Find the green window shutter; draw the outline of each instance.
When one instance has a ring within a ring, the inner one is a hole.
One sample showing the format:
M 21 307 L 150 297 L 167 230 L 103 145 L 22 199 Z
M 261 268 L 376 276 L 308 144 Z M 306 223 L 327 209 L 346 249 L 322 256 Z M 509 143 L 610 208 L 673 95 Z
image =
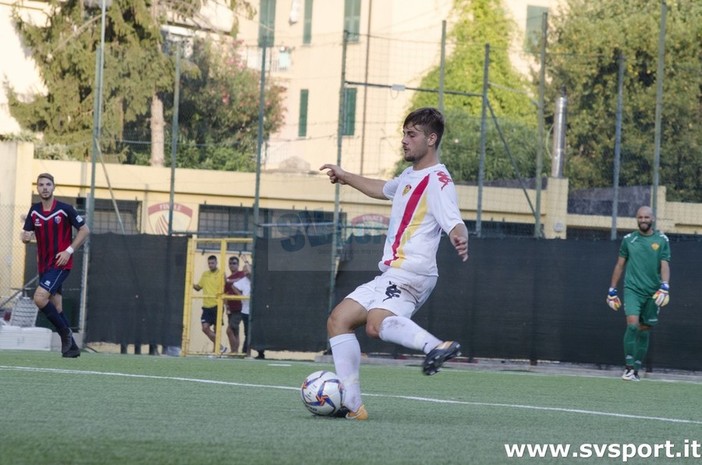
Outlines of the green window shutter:
M 351 136 L 355 134 L 355 123 L 356 103 L 357 89 L 353 88 L 348 88 L 344 90 L 344 109 L 343 116 L 344 114 L 342 135 Z
M 275 41 L 274 37 L 275 29 L 275 16 L 276 0 L 260 0 L 259 19 L 258 46 L 261 47 L 272 47 Z
M 303 44 L 310 44 L 312 35 L 312 18 L 313 4 L 313 0 L 305 0 L 304 13 L 303 36 Z
M 349 33 L 347 39 L 350 42 L 359 42 L 361 1 L 362 0 L 345 0 L 344 19 L 344 30 Z
M 309 89 L 301 89 L 300 92 L 299 122 L 298 125 L 298 137 L 306 137 L 307 135 L 308 104 L 309 93 Z
M 543 13 L 548 13 L 548 8 L 546 7 L 529 5 L 527 7 L 527 16 L 525 28 L 525 41 L 524 46 L 526 51 L 533 51 L 538 48 L 541 40 Z

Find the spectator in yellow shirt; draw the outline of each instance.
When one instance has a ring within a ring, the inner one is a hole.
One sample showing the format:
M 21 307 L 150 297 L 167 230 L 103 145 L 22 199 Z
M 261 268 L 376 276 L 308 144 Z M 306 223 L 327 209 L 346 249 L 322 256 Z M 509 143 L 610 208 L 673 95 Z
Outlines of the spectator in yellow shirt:
M 222 291 L 224 283 L 224 273 L 217 266 L 217 257 L 211 254 L 208 258 L 208 270 L 202 273 L 199 281 L 192 286 L 195 291 L 203 290 L 203 297 L 201 323 L 203 333 L 214 343 L 215 337 L 217 310 L 217 297 Z M 220 345 L 220 353 L 226 352 L 226 346 Z

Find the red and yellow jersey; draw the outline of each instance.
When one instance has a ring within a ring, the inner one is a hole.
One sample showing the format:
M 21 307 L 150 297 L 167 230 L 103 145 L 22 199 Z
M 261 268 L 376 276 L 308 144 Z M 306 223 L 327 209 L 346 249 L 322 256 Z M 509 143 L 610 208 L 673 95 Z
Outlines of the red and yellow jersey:
M 392 200 L 391 216 L 382 260 L 378 263 L 381 272 L 391 268 L 398 268 L 421 275 L 438 276 L 436 261 L 436 254 L 441 236 L 442 230 L 448 234 L 456 225 L 463 223 L 458 206 L 455 186 L 444 164 L 438 164 L 416 172 L 411 166 L 399 176 L 387 182 L 383 189 L 384 196 Z

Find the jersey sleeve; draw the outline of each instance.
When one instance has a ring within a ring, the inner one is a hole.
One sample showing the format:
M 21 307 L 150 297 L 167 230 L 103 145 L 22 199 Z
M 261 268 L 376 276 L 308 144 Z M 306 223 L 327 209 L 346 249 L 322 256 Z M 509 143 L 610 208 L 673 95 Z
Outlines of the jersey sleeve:
M 464 223 L 458 205 L 455 185 L 446 171 L 441 170 L 433 173 L 429 188 L 431 189 L 428 199 L 430 207 L 437 222 L 443 231 L 448 234 L 456 225 Z
M 392 200 L 398 188 L 399 184 L 399 176 L 386 182 L 383 188 L 383 193 L 387 199 Z
M 73 206 L 67 204 L 66 209 L 70 222 L 76 229 L 80 229 L 84 225 L 86 224 L 85 220 L 77 211 Z
M 619 250 L 619 256 L 626 259 L 629 256 L 628 243 L 627 239 L 631 236 L 627 235 L 623 238 Z
M 666 235 L 662 234 L 661 233 L 662 240 L 663 238 L 660 257 L 661 260 L 670 262 L 671 260 L 671 252 L 670 247 L 669 240 Z
M 23 229 L 25 231 L 34 231 L 34 226 L 32 218 L 32 209 L 30 209 L 25 219 Z

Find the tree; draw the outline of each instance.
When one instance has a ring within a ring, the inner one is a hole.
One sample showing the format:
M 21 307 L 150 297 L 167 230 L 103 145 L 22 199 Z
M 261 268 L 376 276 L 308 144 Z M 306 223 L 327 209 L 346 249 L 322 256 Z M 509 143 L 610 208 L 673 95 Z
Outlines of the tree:
M 198 40 L 194 43 L 192 56 L 181 83 L 182 95 L 179 112 L 181 149 L 178 155 L 177 166 L 246 171 L 255 171 L 259 109 L 260 85 L 261 79 L 260 72 L 247 68 L 240 58 L 238 44 L 234 42 L 217 43 L 205 40 Z M 269 81 L 265 90 L 264 115 L 264 139 L 281 127 L 284 121 L 283 87 Z
M 41 134 L 44 142 L 49 146 L 63 146 L 68 159 L 87 159 L 90 153 L 92 136 L 95 71 L 95 58 L 100 40 L 100 12 L 99 8 L 85 9 L 81 0 L 70 0 L 63 2 L 52 0 L 46 25 L 36 25 L 23 21 L 19 14 L 15 15 L 16 24 L 22 38 L 30 49 L 48 91 L 46 95 L 36 95 L 31 102 L 23 102 L 9 89 L 10 110 L 23 127 Z M 105 68 L 103 78 L 102 151 L 114 153 L 116 140 L 120 139 L 124 124 L 135 120 L 147 113 L 153 87 L 144 83 L 151 83 L 160 88 L 170 88 L 172 84 L 172 67 L 169 59 L 160 52 L 160 32 L 157 24 L 153 23 L 144 5 L 123 0 L 113 4 L 108 11 L 109 19 L 106 29 Z M 41 144 L 37 155 L 42 156 Z
M 549 40 L 548 71 L 552 87 L 548 93 L 553 99 L 562 85 L 568 91 L 568 159 L 565 170 L 572 188 L 612 187 L 614 153 L 618 58 L 623 57 L 625 65 L 620 186 L 648 185 L 652 184 L 658 44 L 661 4 L 644 0 L 567 0 L 564 8 L 552 18 Z M 702 116 L 701 98 L 702 80 L 701 66 L 702 44 L 699 33 L 699 25 L 702 21 L 702 2 L 669 0 L 665 44 L 665 65 L 661 144 L 660 185 L 667 186 L 667 198 L 682 201 L 702 201 L 702 133 L 699 126 Z
M 527 94 L 529 84 L 511 65 L 508 54 L 514 26 L 506 16 L 501 0 L 456 0 L 452 17 L 457 18 L 447 38 L 451 45 L 451 54 L 446 58 L 444 85 L 445 89 L 474 95 L 466 96 L 447 94 L 444 98 L 445 114 L 447 122 L 445 135 L 442 144 L 442 161 L 451 172 L 455 181 L 476 181 L 478 176 L 478 163 L 480 152 L 480 123 L 484 67 L 485 45 L 490 44 L 490 65 L 489 76 L 491 86 L 488 97 L 519 172 L 533 176 L 537 137 L 536 126 L 536 109 Z M 515 169 L 499 136 L 497 129 L 488 112 L 488 142 L 486 148 L 486 179 L 516 178 Z M 411 107 L 436 106 L 437 95 L 432 93 L 419 93 L 412 99 Z M 422 80 L 419 87 L 438 89 L 440 68 L 433 68 Z M 401 161 L 397 164 L 396 171 L 401 171 L 407 165 Z
M 37 150 L 39 156 L 87 159 L 90 153 L 92 136 L 95 71 L 95 58 L 100 41 L 100 17 L 99 2 L 94 3 L 92 8 L 86 8 L 81 0 L 50 0 L 50 11 L 45 25 L 35 25 L 25 21 L 15 11 L 15 21 L 21 37 L 32 53 L 48 91 L 46 95 L 36 95 L 32 101 L 24 102 L 9 88 L 8 95 L 11 112 L 23 127 L 41 134 L 44 145 L 40 145 Z M 158 114 L 162 95 L 172 91 L 174 70 L 172 59 L 162 52 L 163 40 L 160 27 L 168 13 L 184 22 L 198 17 L 202 0 L 171 0 L 162 2 L 141 0 L 114 0 L 107 12 L 105 36 L 105 63 L 103 79 L 103 102 L 101 149 L 106 153 L 128 154 L 120 142 L 125 126 L 144 125 L 150 126 L 149 137 L 163 130 L 163 114 Z M 247 0 L 230 0 L 229 4 L 232 9 L 251 15 L 253 10 Z M 160 120 L 160 128 L 153 125 Z M 162 153 L 163 136 L 160 140 Z

